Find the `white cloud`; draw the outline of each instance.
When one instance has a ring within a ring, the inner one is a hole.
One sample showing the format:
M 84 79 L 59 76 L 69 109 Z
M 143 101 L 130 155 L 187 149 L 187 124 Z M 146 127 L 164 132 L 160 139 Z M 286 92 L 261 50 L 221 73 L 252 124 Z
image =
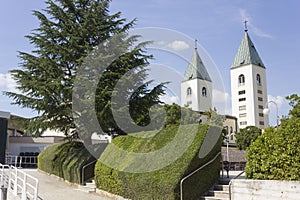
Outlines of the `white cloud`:
M 271 95 L 268 95 L 268 101 L 271 102 L 269 101 L 275 102 L 278 107 L 279 110 L 283 105 L 284 104 L 288 103 L 287 102 L 284 97 L 281 96 L 277 96 L 275 97 Z M 268 104 L 268 105 L 270 109 L 277 107 L 274 105 L 276 104 L 271 103 Z
M 268 34 L 264 32 L 258 28 L 252 25 L 251 26 L 253 29 L 254 34 L 260 37 L 263 37 L 273 39 L 274 37 L 273 36 Z
M 230 99 L 231 101 L 229 93 L 227 93 L 227 92 L 215 89 L 213 89 L 212 95 L 213 103 L 213 107 L 215 107 L 217 109 L 218 113 L 222 114 L 226 114 L 230 115 L 231 114 Z
M 164 41 L 157 41 L 156 44 L 160 46 L 163 46 L 167 43 Z
M 5 74 L 0 73 L 0 86 L 1 90 L 6 91 L 15 92 L 17 91 L 16 86 L 16 84 L 15 79 L 14 81 L 9 73 Z
M 275 38 L 273 36 L 267 33 L 266 33 L 262 30 L 256 26 L 254 25 L 253 21 L 254 21 L 247 11 L 244 9 L 239 9 L 240 17 L 243 19 L 241 20 L 245 20 L 249 23 L 247 23 L 248 27 L 250 27 L 251 31 L 253 31 L 253 32 L 256 36 L 263 37 L 271 39 Z
M 167 45 L 167 47 L 168 47 L 175 51 L 180 51 L 186 49 L 190 48 L 189 47 L 189 45 L 184 41 L 176 40 L 172 42 Z
M 168 92 L 167 94 L 162 96 L 161 99 L 161 101 L 167 104 L 172 104 L 174 103 L 179 104 L 179 98 L 176 96 L 169 95 Z

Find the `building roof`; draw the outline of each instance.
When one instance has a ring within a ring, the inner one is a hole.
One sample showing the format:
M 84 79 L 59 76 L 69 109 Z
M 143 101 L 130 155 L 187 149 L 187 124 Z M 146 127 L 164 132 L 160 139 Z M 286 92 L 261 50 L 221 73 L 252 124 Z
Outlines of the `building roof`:
M 192 57 L 187 69 L 185 72 L 184 76 L 183 81 L 185 81 L 193 79 L 199 79 L 208 81 L 212 82 L 210 77 L 200 57 L 196 48 L 195 49 L 195 50 Z
M 255 47 L 248 34 L 247 30 L 245 30 L 244 38 L 243 39 L 240 45 L 231 68 L 235 68 L 244 65 L 253 64 L 265 68 L 265 67 Z

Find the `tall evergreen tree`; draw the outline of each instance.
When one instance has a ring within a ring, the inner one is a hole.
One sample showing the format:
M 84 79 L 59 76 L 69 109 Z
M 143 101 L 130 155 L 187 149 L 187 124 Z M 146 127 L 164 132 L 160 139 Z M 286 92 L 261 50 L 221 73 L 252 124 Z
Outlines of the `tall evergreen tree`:
M 62 132 L 67 136 L 76 134 L 74 120 L 72 113 L 72 92 L 77 71 L 83 62 L 84 58 L 97 46 L 113 36 L 122 33 L 126 33 L 134 24 L 134 20 L 127 23 L 125 19 L 121 17 L 121 13 L 109 14 L 109 0 L 46 0 L 47 8 L 41 11 L 34 11 L 33 13 L 38 19 L 41 25 L 30 34 L 26 36 L 34 47 L 33 51 L 29 53 L 25 52 L 19 52 L 21 69 L 12 70 L 11 73 L 16 82 L 20 93 L 6 92 L 6 94 L 13 99 L 13 103 L 28 108 L 32 109 L 38 112 L 38 116 L 30 118 L 27 129 L 32 132 L 39 134 L 48 128 Z M 111 110 L 110 99 L 112 91 L 117 79 L 136 66 L 140 66 L 138 82 L 144 80 L 147 75 L 146 67 L 148 60 L 151 56 L 145 54 L 142 45 L 123 55 L 109 67 L 105 76 L 100 80 L 97 92 L 96 107 L 98 115 L 105 127 L 103 130 L 106 131 L 110 128 L 118 129 L 111 118 L 105 118 L 111 115 Z M 130 96 L 131 100 L 135 102 L 131 109 L 134 120 L 142 125 L 148 122 L 147 114 L 144 110 L 149 108 L 153 104 L 160 102 L 158 96 L 164 93 L 163 83 L 151 90 L 147 89 L 151 82 L 146 82 L 134 94 Z M 136 113 L 140 109 L 144 111 L 141 113 Z M 143 104 L 147 98 L 147 105 Z M 132 41 L 135 40 L 133 36 Z

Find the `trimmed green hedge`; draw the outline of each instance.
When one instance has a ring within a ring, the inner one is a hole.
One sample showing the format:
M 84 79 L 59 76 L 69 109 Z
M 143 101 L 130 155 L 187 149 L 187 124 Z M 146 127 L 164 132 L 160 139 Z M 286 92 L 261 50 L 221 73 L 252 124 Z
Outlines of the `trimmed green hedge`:
M 81 183 L 81 171 L 83 166 L 96 159 L 89 153 L 81 142 L 68 142 L 66 143 L 58 144 L 48 147 L 38 155 L 38 168 L 41 170 L 50 174 L 53 174 L 73 183 Z M 88 177 L 88 171 L 86 174 Z M 89 172 L 92 173 L 93 171 Z
M 98 188 L 131 199 L 180 199 L 180 180 L 185 176 L 210 160 L 221 150 L 221 145 L 222 141 L 221 136 L 208 155 L 199 160 L 199 151 L 205 136 L 209 127 L 208 125 L 197 125 L 187 125 L 181 126 L 186 131 L 184 132 L 188 138 L 193 131 L 197 131 L 197 133 L 188 149 L 184 152 L 182 156 L 164 168 L 152 172 L 144 173 L 128 173 L 111 168 L 105 165 L 100 161 L 103 156 L 113 159 L 120 156 L 115 154 L 110 149 L 110 144 L 101 156 L 96 165 L 95 170 L 95 181 Z M 172 141 L 176 134 L 178 129 L 178 125 L 169 125 L 153 137 L 145 138 L 137 138 L 129 135 L 125 136 L 119 136 L 113 140 L 113 144 L 124 150 L 134 152 L 151 152 L 160 149 L 168 143 Z M 219 177 L 220 167 L 220 157 L 210 165 L 197 173 L 193 176 L 185 181 L 183 185 L 183 190 L 184 198 L 189 200 L 196 199 L 203 193 L 209 189 Z M 123 160 L 124 169 L 131 166 L 131 160 Z M 214 131 L 221 131 L 217 127 Z M 145 135 L 152 133 L 146 132 Z
M 246 177 L 254 179 L 281 180 L 295 180 L 300 181 L 300 150 L 299 146 L 300 140 L 300 118 L 293 118 L 282 120 L 282 123 L 278 131 L 273 128 L 266 129 L 264 133 L 260 136 L 252 144 L 248 149 L 247 154 Z

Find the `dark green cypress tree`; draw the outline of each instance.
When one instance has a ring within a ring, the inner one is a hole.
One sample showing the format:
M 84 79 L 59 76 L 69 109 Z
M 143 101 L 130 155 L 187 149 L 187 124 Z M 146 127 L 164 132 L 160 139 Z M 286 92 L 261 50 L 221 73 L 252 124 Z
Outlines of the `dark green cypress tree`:
M 41 11 L 34 11 L 33 13 L 38 19 L 40 23 L 39 27 L 33 31 L 30 35 L 26 36 L 34 47 L 33 51 L 29 53 L 25 52 L 19 52 L 19 56 L 21 60 L 20 65 L 21 69 L 12 70 L 11 73 L 17 84 L 20 93 L 5 92 L 5 94 L 13 99 L 13 103 L 28 108 L 32 109 L 38 112 L 38 116 L 31 118 L 26 129 L 38 135 L 47 128 L 64 132 L 66 136 L 76 135 L 74 120 L 72 113 L 72 92 L 77 71 L 83 62 L 85 57 L 98 45 L 102 43 L 116 34 L 125 33 L 134 25 L 134 20 L 127 23 L 125 19 L 121 17 L 121 13 L 109 14 L 109 0 L 46 0 L 47 7 Z M 96 108 L 98 117 L 104 127 L 103 130 L 107 131 L 111 128 L 119 130 L 113 119 L 106 116 L 111 116 L 111 111 L 110 100 L 113 88 L 117 80 L 127 72 L 135 67 L 139 66 L 139 77 L 136 84 L 140 84 L 147 76 L 147 71 L 145 68 L 151 56 L 145 54 L 141 46 L 121 56 L 120 59 L 111 64 L 103 77 L 98 84 L 99 86 L 96 97 Z M 144 125 L 149 122 L 147 111 L 153 104 L 160 103 L 158 96 L 164 93 L 163 83 L 151 90 L 147 89 L 151 82 L 145 82 L 139 90 L 129 97 L 134 103 L 130 108 L 133 119 L 141 125 Z M 142 113 L 137 111 L 142 109 Z

